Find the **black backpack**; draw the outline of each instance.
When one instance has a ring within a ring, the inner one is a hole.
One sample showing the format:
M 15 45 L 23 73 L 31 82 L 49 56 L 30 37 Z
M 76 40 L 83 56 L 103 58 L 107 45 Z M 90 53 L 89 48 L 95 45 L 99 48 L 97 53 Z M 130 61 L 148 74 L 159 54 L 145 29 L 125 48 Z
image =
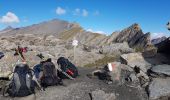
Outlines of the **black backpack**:
M 63 57 L 61 57 L 57 60 L 57 64 L 60 65 L 61 70 L 65 72 L 72 77 L 75 78 L 78 76 L 78 71 L 77 67 L 73 64 L 67 59 Z M 64 78 L 69 78 L 63 74 L 62 73 L 58 71 L 58 73 L 59 77 Z
M 15 67 L 12 79 L 6 92 L 10 95 L 8 96 L 15 97 L 22 97 L 30 95 L 35 93 L 34 88 L 35 90 L 35 82 L 32 80 L 33 76 L 33 72 L 29 68 L 27 64 L 19 64 Z
M 41 86 L 45 88 L 45 87 L 50 86 L 58 85 L 59 83 L 59 79 L 57 75 L 57 72 L 55 66 L 52 62 L 44 62 L 42 66 L 43 70 L 43 75 L 41 79 Z

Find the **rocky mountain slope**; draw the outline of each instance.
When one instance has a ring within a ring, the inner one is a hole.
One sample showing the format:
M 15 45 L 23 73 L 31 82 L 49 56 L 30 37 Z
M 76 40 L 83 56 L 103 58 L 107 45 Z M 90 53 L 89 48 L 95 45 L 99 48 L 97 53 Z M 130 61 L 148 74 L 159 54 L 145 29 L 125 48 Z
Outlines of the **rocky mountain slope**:
M 58 39 L 60 39 L 66 42 L 73 40 L 73 38 L 76 38 L 81 44 L 93 46 L 98 46 L 107 45 L 111 44 L 115 42 L 128 42 L 129 46 L 132 47 L 140 47 L 144 48 L 148 45 L 151 45 L 150 38 L 150 33 L 144 34 L 142 31 L 142 30 L 138 24 L 134 24 L 131 26 L 119 32 L 114 32 L 109 36 L 97 33 L 93 33 L 85 31 L 81 26 L 76 23 L 69 23 L 69 22 L 56 19 L 50 21 L 39 23 L 41 24 L 36 24 L 31 26 L 23 27 L 19 28 L 11 29 L 7 31 L 2 31 L 1 30 L 0 35 L 8 35 L 27 34 L 32 34 L 40 36 L 52 35 L 56 37 Z
M 56 69 L 58 66 L 56 63 L 57 59 L 62 56 L 67 58 L 77 66 L 81 75 L 74 81 L 72 80 L 64 80 L 66 87 L 61 86 L 55 87 L 57 88 L 51 87 L 47 88 L 47 90 L 43 92 L 37 92 L 38 100 L 44 100 L 48 99 L 53 100 L 57 99 L 62 100 L 99 100 L 104 97 L 105 98 L 101 100 L 116 100 L 144 100 L 151 99 L 158 100 L 163 97 L 168 98 L 170 93 L 170 89 L 168 88 L 169 78 L 170 74 L 169 69 L 169 65 L 161 65 L 164 64 L 168 64 L 167 58 L 163 55 L 157 54 L 155 47 L 151 44 L 150 33 L 143 34 L 142 30 L 138 24 L 134 24 L 127 28 L 119 32 L 114 32 L 109 36 L 97 33 L 88 32 L 76 23 L 71 23 L 55 19 L 50 21 L 44 22 L 30 26 L 18 28 L 6 28 L 0 32 L 0 49 L 5 55 L 0 62 L 0 76 L 6 74 L 6 75 L 12 71 L 14 65 L 20 57 L 18 56 L 13 56 L 15 48 L 19 45 L 23 47 L 27 46 L 30 50 L 26 53 L 24 55 L 30 67 L 32 67 L 42 60 L 36 56 L 39 52 L 51 58 L 56 65 Z M 109 85 L 95 77 L 96 78 L 91 78 L 86 75 L 97 69 L 103 68 L 109 62 L 119 63 L 118 67 L 120 70 L 118 78 L 116 77 L 113 84 Z M 139 67 L 143 73 L 144 76 L 148 78 L 146 86 L 140 79 L 134 69 L 135 65 Z M 169 38 L 162 42 L 158 48 L 160 50 L 159 47 L 164 48 L 160 51 L 164 52 L 169 52 Z M 73 39 L 77 39 L 79 42 L 79 44 L 74 51 L 72 43 Z M 5 98 L 0 95 L 1 100 L 7 100 L 12 98 Z M 0 80 L 0 89 L 2 85 Z M 146 59 L 145 56 L 151 57 Z

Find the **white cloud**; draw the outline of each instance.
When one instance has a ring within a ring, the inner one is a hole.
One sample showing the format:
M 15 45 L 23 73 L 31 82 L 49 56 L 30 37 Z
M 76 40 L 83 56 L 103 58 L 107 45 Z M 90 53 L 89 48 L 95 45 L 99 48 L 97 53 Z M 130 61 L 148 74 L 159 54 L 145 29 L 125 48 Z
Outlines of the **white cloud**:
M 97 16 L 101 13 L 99 11 L 95 11 L 93 15 L 96 16 Z
M 79 8 L 77 8 L 73 11 L 73 15 L 80 15 L 81 11 Z
M 85 9 L 83 9 L 82 12 L 82 16 L 84 16 L 84 17 L 88 16 L 88 11 Z
M 76 8 L 75 11 L 76 13 L 80 13 L 80 9 L 78 8 Z
M 107 34 L 103 31 L 95 31 L 91 29 L 87 29 L 87 31 L 94 33 L 105 34 Z
M 154 39 L 159 38 L 164 36 L 168 37 L 168 35 L 164 33 L 152 33 L 151 35 L 151 39 Z
M 62 15 L 66 14 L 66 10 L 64 8 L 58 7 L 57 6 L 56 13 L 56 14 L 61 15 Z
M 11 12 L 9 12 L 5 15 L 1 17 L 3 18 L 0 18 L 0 23 L 9 24 L 15 23 L 19 23 L 20 21 L 18 17 L 13 13 Z
M 76 8 L 73 12 L 73 15 L 86 17 L 88 16 L 88 11 L 85 9 Z

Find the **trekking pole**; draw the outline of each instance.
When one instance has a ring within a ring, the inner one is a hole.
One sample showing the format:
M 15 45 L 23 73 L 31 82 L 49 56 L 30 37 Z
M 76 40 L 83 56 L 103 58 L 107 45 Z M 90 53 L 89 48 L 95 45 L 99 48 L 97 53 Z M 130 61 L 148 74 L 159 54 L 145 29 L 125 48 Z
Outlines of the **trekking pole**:
M 68 77 L 69 79 L 74 80 L 76 79 L 72 77 L 65 72 L 63 71 L 58 67 L 58 70 Z M 59 66 L 60 66 L 60 65 L 59 64 Z

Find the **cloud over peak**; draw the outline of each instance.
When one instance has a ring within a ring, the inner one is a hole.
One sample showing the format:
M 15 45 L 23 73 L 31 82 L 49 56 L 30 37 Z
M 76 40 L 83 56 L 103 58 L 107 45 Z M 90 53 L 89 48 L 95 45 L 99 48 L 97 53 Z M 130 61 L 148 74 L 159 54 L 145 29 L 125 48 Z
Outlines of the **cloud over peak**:
M 93 33 L 106 34 L 104 31 L 100 31 L 99 29 L 99 31 L 95 31 L 92 29 L 88 29 L 86 30 Z
M 8 13 L 0 18 L 0 23 L 7 24 L 19 23 L 20 21 L 18 17 L 13 13 L 11 12 L 6 12 Z
M 85 9 L 83 9 L 82 12 L 82 16 L 84 16 L 84 17 L 88 16 L 88 11 Z
M 80 16 L 87 17 L 89 13 L 87 13 L 89 12 L 85 9 L 76 8 L 73 12 L 73 16 L 74 15 Z
M 160 38 L 164 36 L 168 37 L 169 35 L 165 33 L 152 33 L 151 36 L 152 39 Z
M 58 15 L 62 15 L 66 14 L 66 10 L 64 8 L 58 7 L 57 6 L 56 13 Z

